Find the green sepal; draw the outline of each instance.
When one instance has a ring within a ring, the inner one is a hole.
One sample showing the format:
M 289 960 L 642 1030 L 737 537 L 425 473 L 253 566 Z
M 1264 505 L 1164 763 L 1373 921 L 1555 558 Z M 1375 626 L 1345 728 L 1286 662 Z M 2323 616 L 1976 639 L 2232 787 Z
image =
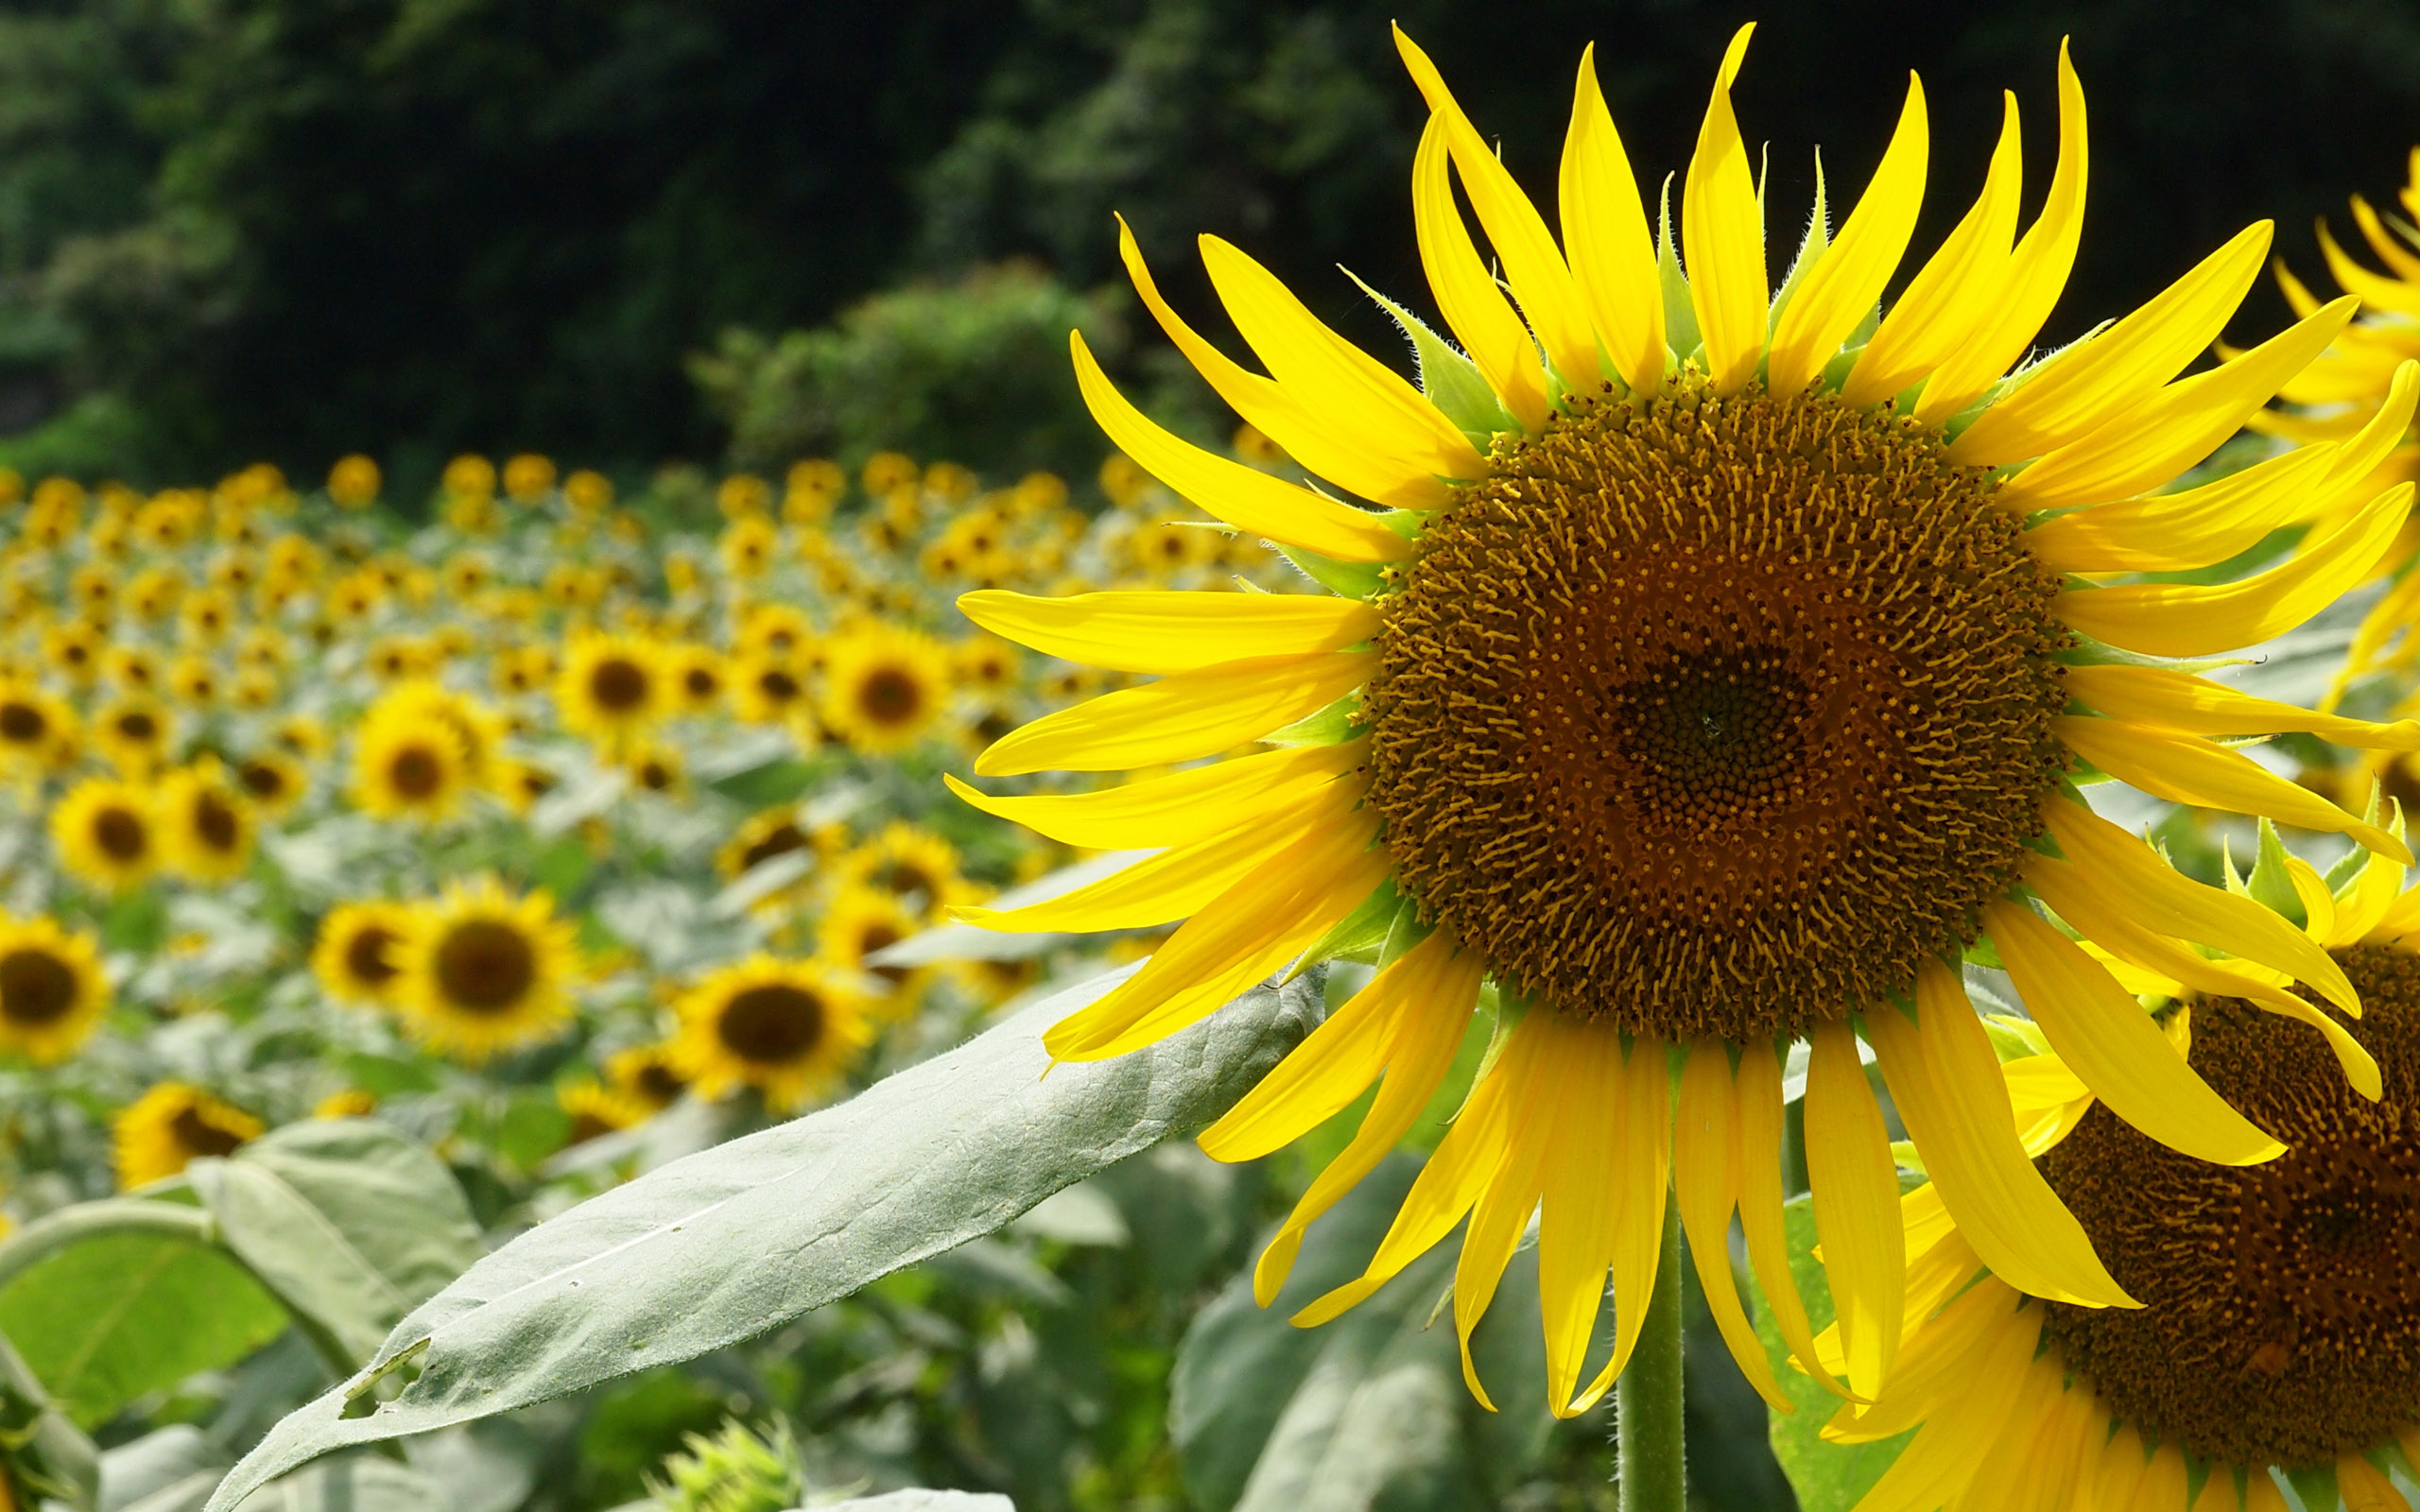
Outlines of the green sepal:
M 2003 1015 L 1985 1015 L 1982 1020 L 1987 1036 L 1999 1061 L 2003 1063 L 2033 1057 L 2044 1054 L 2047 1046 L 2035 1042 L 2040 1034 L 2027 1021 L 2014 1021 Z M 2017 1026 L 2021 1022 L 2025 1024 L 2024 1029 Z
M 2286 1480 L 2301 1500 L 2307 1512 L 2332 1512 L 2341 1503 L 2334 1463 L 2330 1462 L 2317 1466 L 2284 1470 Z M 2199 1487 L 2197 1484 L 2188 1490 L 2188 1497 L 2198 1496 Z M 2205 1467 L 2194 1467 L 2203 1469 L 2205 1477 L 2207 1471 Z
M 2370 853 L 2357 843 L 2337 860 L 2324 875 L 2323 879 L 2331 895 L 2341 901 L 2356 884 L 2364 868 Z
M 1336 959 L 1373 957 L 1386 944 L 1402 901 L 1392 878 L 1383 881 L 1359 905 L 1307 949 L 1280 981 L 1288 983 L 1318 964 Z
M 1416 901 L 1407 895 L 1403 897 L 1376 961 L 1377 968 L 1383 971 L 1422 943 L 1433 933 L 1433 926 L 1421 922 Z
M 1512 1034 L 1530 1009 L 1528 998 L 1511 995 L 1498 984 L 1492 981 L 1483 985 L 1480 996 L 1481 1006 L 1493 1006 L 1495 1017 L 1490 1039 L 1469 1085 L 1472 1093 L 1484 1082 L 1508 1044 Z M 1463 1106 L 1467 1108 L 1469 1092 Z
M 1697 351 L 1703 342 L 1685 276 L 1680 265 L 1672 232 L 1669 206 L 1671 177 L 1668 173 L 1663 186 L 1659 210 L 1658 267 L 1668 350 L 1685 357 Z
M 2308 916 L 2287 867 L 2288 854 L 2273 822 L 2264 816 L 2258 822 L 2258 847 L 2255 865 L 2244 888 L 2253 899 L 2301 928 L 2308 923 Z
M 2114 646 L 2071 630 L 2071 644 L 2051 654 L 2050 660 L 2060 664 L 2083 666 L 2104 665 L 2152 667 L 2197 675 L 2215 669 L 2250 664 L 2258 659 L 2243 657 L 2194 660 L 2179 660 L 2139 653 Z
M 1768 335 L 1770 339 L 1790 299 L 1803 279 L 1829 246 L 1828 220 L 1824 176 L 1819 146 L 1815 155 L 1815 188 L 1813 205 L 1807 231 L 1780 288 L 1773 297 L 1769 310 Z
M 1458 427 L 1480 453 L 1486 454 L 1496 433 L 1521 433 L 1523 428 L 1511 415 L 1475 364 L 1449 342 L 1403 307 L 1347 271 L 1347 275 L 1397 322 L 1414 348 L 1420 384 L 1426 398 Z
M 1262 744 L 1293 747 L 1340 745 L 1356 738 L 1361 733 L 1358 718 L 1359 696 L 1357 691 L 1346 695 L 1308 717 L 1259 737 Z
M 1991 970 L 2004 970 L 2003 964 L 1993 942 L 1987 936 L 1979 936 L 1962 953 L 1964 963 Z
M 1293 565 L 1321 585 L 1344 597 L 1359 600 L 1370 598 L 1383 590 L 1385 582 L 1379 564 L 1343 562 L 1295 547 L 1277 544 L 1276 549 Z

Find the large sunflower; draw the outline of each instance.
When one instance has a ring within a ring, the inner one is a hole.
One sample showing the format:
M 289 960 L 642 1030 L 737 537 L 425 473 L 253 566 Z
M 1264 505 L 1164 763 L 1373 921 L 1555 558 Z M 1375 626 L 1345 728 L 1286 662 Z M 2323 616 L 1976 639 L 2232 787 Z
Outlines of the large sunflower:
M 89 1038 L 107 1010 L 110 1000 L 109 983 L 100 964 L 97 937 L 86 931 L 69 932 L 47 915 L 18 920 L 0 916 L 0 1048 L 20 1054 L 39 1064 L 56 1063 L 73 1054 Z
M 180 1174 L 195 1158 L 226 1156 L 263 1133 L 266 1127 L 257 1117 L 199 1088 L 172 1080 L 153 1085 L 139 1098 L 112 1115 L 111 1123 L 118 1184 L 122 1190 L 134 1190 Z
M 1928 1185 L 1902 1199 L 1910 1282 L 1900 1366 L 1870 1407 L 1843 1407 L 1824 1436 L 1862 1444 L 1919 1428 L 1857 1512 L 1920 1512 L 1988 1502 L 2010 1512 L 2065 1512 L 2079 1506 L 2187 1512 L 2207 1484 L 2227 1512 L 2284 1512 L 2274 1470 L 2293 1475 L 2307 1506 L 2328 1479 L 2350 1508 L 2403 1507 L 2385 1472 L 2392 1456 L 2420 1452 L 2420 1207 L 2411 1128 L 2420 1112 L 2419 893 L 2394 894 L 2400 868 L 2378 866 L 2334 895 L 2307 871 L 2295 879 L 2312 936 L 2361 990 L 2385 1096 L 2349 1091 L 2321 1042 L 2230 990 L 2280 991 L 2273 973 L 2247 972 L 2170 1013 L 2170 1027 L 2199 1074 L 2292 1146 L 2280 1160 L 2249 1168 L 2206 1162 L 2161 1145 L 2117 1118 L 2055 1054 L 2024 1057 L 2003 1067 L 2018 1138 L 2141 1310 L 2088 1309 L 2030 1297 L 1986 1269 L 1969 1234 Z M 1816 1341 L 1837 1365 L 1838 1341 Z
M 388 958 L 401 972 L 394 992 L 407 1027 L 422 1042 L 476 1063 L 497 1053 L 547 1040 L 560 1031 L 572 1014 L 571 988 L 579 965 L 574 926 L 555 915 L 550 895 L 541 889 L 514 899 L 490 877 L 450 885 L 440 900 L 414 907 L 402 942 L 389 948 Z
M 48 825 L 60 867 L 66 874 L 95 889 L 117 893 L 140 886 L 159 869 L 163 861 L 163 842 L 157 826 L 152 797 L 130 782 L 92 776 L 70 789 L 52 809 Z
M 820 961 L 789 961 L 760 954 L 709 973 L 680 998 L 677 1008 L 682 1025 L 671 1045 L 672 1063 L 703 1097 L 715 1098 L 744 1085 L 758 1088 L 770 1112 L 795 1111 L 842 1075 L 861 1056 L 873 1037 L 863 996 L 848 986 L 841 974 Z
M 1382 1158 L 1429 1103 L 1493 978 L 1497 1044 L 1364 1277 L 1305 1310 L 1316 1321 L 1367 1295 L 1470 1215 L 1453 1297 L 1466 1338 L 1535 1211 L 1554 1410 L 1588 1407 L 1626 1364 L 1655 1277 L 1668 1177 L 1718 1318 L 1746 1338 L 1721 1236 L 1737 1209 L 1752 1263 L 1800 1343 L 1780 1233 L 1781 1051 L 1811 1040 L 1806 1119 L 1816 1220 L 1847 1334 L 1847 1390 L 1870 1396 L 1895 1355 L 1903 1256 L 1889 1135 L 1859 1065 L 1858 1026 L 1921 997 L 1917 1036 L 1878 1039 L 1884 1072 L 1939 1115 L 1913 1132 L 1949 1210 L 2014 1284 L 2083 1306 L 2130 1302 L 2029 1164 L 1967 1132 L 2005 1099 L 1957 977 L 1939 963 L 1965 953 L 2004 963 L 2049 1041 L 2118 1115 L 2164 1143 L 2221 1163 L 2273 1159 L 2280 1145 L 2210 1091 L 2097 959 L 2036 911 L 2038 897 L 2117 957 L 2162 962 L 2214 938 L 2354 1006 L 2344 972 L 2253 902 L 2187 880 L 2066 785 L 2089 767 L 2174 800 L 2345 833 L 2402 859 L 2402 843 L 2207 738 L 2301 730 L 2345 743 L 2410 745 L 2415 736 L 2248 697 L 2166 661 L 2255 644 L 2300 622 L 2368 571 L 2402 524 L 2411 490 L 2387 490 L 2257 577 L 2100 586 L 2082 576 L 2207 567 L 2298 518 L 2313 485 L 2365 473 L 2407 424 L 2420 373 L 2405 372 L 2395 405 L 2341 448 L 2162 494 L 2343 330 L 2344 299 L 2209 373 L 2169 381 L 2210 345 L 2261 267 L 2270 228 L 2248 229 L 2138 311 L 2014 373 L 2066 282 L 2082 227 L 2085 99 L 2062 57 L 2060 154 L 2039 217 L 2016 238 L 2020 132 L 2013 102 L 1980 197 L 1886 313 L 1876 309 L 1914 228 L 1927 145 L 1918 85 L 1867 191 L 1834 234 L 1822 215 L 1778 292 L 1771 284 L 1754 171 L 1729 104 L 1746 29 L 1724 57 L 1680 199 L 1680 233 L 1656 239 L 1585 57 L 1558 180 L 1561 243 L 1412 44 L 1401 52 L 1432 110 L 1412 173 L 1421 257 L 1458 351 L 1407 315 L 1423 388 L 1342 341 L 1243 252 L 1204 237 L 1209 277 L 1270 375 L 1244 369 L 1196 335 L 1159 296 L 1130 233 L 1121 244 L 1144 302 L 1215 390 L 1333 491 L 1305 488 L 1186 445 L 1129 405 L 1074 337 L 1079 381 L 1123 452 L 1230 526 L 1276 541 L 1332 594 L 1105 593 L 1059 601 L 980 592 L 960 601 L 977 624 L 1047 654 L 1160 679 L 1046 717 L 993 745 L 978 774 L 1133 769 L 1214 756 L 1258 739 L 1273 748 L 1086 796 L 968 799 L 1072 846 L 1167 848 L 1109 881 L 983 922 L 1021 930 L 1133 928 L 1189 919 L 1137 973 L 1047 1034 L 1060 1058 L 1104 1058 L 1162 1040 L 1293 960 L 1380 939 L 1380 971 L 1202 1140 L 1231 1160 L 1279 1148 L 1384 1081 L 1356 1140 L 1306 1194 L 1255 1273 L 1264 1302 L 1284 1280 L 1305 1227 Z M 1603 1372 L 1581 1377 L 1610 1271 L 1618 1330 Z M 1455 175 L 1494 247 L 1500 284 L 1456 208 Z

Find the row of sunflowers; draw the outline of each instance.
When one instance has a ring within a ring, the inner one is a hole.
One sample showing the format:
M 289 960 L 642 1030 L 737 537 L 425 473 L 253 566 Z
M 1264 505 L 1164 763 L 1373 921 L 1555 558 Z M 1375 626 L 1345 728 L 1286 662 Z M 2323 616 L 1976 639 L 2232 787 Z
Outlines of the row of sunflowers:
M 1167 499 L 1119 457 L 1100 481 L 1123 507 L 1088 514 L 1046 473 L 986 492 L 965 468 L 881 454 L 853 482 L 829 461 L 793 467 L 780 490 L 742 474 L 718 489 L 719 528 L 683 529 L 591 471 L 561 476 L 544 457 L 458 458 L 427 524 L 381 507 L 376 464 L 350 456 L 307 493 L 259 466 L 207 490 L 1 485 L 15 519 L 1 559 L 0 768 L 9 783 L 0 952 L 0 1047 L 9 1051 L 7 1206 L 17 1221 L 114 1186 L 139 1188 L 293 1120 L 379 1111 L 521 1182 L 570 1144 L 639 1125 L 686 1092 L 782 1117 L 978 1020 L 1036 979 L 1032 958 L 906 969 L 869 959 L 964 905 L 1063 864 L 1071 854 L 949 799 L 937 775 L 1041 709 L 1106 685 L 967 627 L 950 600 L 977 586 L 1061 592 L 1136 574 L 1178 585 L 1270 575 L 1275 557 L 1212 532 L 1154 523 Z

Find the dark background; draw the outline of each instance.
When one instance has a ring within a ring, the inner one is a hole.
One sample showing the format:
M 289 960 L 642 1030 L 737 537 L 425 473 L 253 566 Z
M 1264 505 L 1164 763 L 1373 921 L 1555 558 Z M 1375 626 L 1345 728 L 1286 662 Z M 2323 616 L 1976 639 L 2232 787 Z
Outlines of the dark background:
M 1421 104 L 1391 51 L 1390 15 L 1421 40 L 1526 184 L 1549 193 L 1580 46 L 1595 40 L 1610 101 L 1643 180 L 1685 166 L 1720 47 L 1740 20 L 1763 22 L 1736 97 L 1750 143 L 1770 142 L 1773 267 L 1786 266 L 1824 146 L 1838 216 L 1871 171 L 1913 66 L 1925 76 L 1935 132 L 1924 249 L 1978 187 L 2005 87 L 2025 106 L 2030 215 L 2052 159 L 2057 41 L 2070 32 L 2092 110 L 2091 212 L 2078 272 L 2048 333 L 2068 336 L 2152 292 L 2250 218 L 2276 216 L 2281 252 L 2308 276 L 2321 272 L 2309 223 L 2357 191 L 2390 205 L 2420 123 L 2420 12 L 2375 0 L 1698 4 L 1653 0 L 91 0 L 0 9 L 0 459 L 154 483 L 207 477 L 263 456 L 309 480 L 354 449 L 423 479 L 452 451 L 536 449 L 631 473 L 675 459 L 775 465 L 799 449 L 861 452 L 888 438 L 989 470 L 1099 455 L 1068 416 L 1063 334 L 1072 316 L 1097 327 L 1114 360 L 1200 430 L 1220 422 L 1167 371 L 1157 337 L 1130 343 L 1132 301 L 1115 289 L 1114 208 L 1129 215 L 1181 304 L 1218 331 L 1185 238 L 1201 230 L 1236 238 L 1355 334 L 1392 342 L 1335 264 L 1423 306 L 1405 185 Z M 2273 326 L 2285 311 L 2265 284 L 2237 334 Z M 1014 258 L 1032 262 L 964 285 L 968 271 Z

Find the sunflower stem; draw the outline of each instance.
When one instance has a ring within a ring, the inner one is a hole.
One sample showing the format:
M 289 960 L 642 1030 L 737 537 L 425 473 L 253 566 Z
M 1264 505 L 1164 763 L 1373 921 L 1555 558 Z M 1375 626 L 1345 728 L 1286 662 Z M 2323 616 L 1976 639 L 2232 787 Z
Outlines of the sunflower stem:
M 1656 1280 L 1634 1350 L 1616 1386 L 1618 1495 L 1619 1512 L 1685 1512 L 1685 1420 L 1682 1337 L 1682 1246 L 1677 1206 L 1668 1193 Z

